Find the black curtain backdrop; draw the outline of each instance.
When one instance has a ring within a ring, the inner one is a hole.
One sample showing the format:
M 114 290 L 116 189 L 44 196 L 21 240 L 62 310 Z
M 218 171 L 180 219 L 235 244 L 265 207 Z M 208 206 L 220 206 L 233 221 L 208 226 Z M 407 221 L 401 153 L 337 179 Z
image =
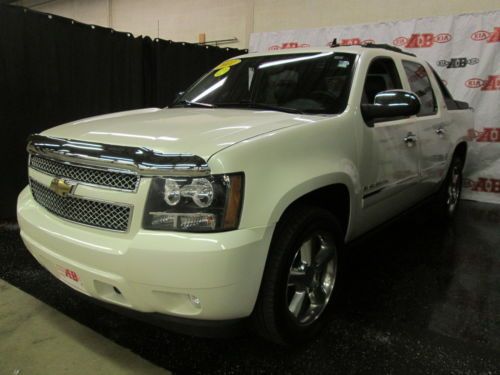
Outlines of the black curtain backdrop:
M 222 48 L 139 37 L 105 28 L 83 24 L 66 18 L 35 12 L 21 7 L 0 5 L 0 205 L 0 219 L 15 218 L 15 208 L 17 196 L 27 181 L 27 155 L 25 149 L 27 136 L 59 124 L 86 117 L 107 113 L 147 107 L 163 107 L 171 103 L 177 92 L 184 90 L 205 72 L 227 58 L 247 52 L 238 49 Z

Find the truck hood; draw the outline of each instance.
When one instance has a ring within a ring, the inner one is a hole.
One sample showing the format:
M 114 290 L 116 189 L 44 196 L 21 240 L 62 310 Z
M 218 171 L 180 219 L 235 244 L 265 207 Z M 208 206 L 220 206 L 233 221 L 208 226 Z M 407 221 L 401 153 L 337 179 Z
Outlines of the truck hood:
M 149 148 L 164 153 L 187 153 L 197 155 L 207 160 L 215 153 L 234 144 L 256 136 L 299 124 L 313 123 L 322 117 L 261 110 L 237 109 L 172 108 L 163 109 L 152 108 L 116 113 L 84 119 L 52 128 L 42 133 L 48 136 L 107 144 L 142 147 Z

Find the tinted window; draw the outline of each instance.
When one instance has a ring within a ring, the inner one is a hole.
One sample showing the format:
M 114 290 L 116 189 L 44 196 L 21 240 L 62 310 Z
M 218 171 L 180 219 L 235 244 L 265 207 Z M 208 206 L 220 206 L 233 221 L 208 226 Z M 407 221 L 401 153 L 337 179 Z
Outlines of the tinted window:
M 401 89 L 402 87 L 400 78 L 393 60 L 389 58 L 376 58 L 371 63 L 369 67 L 365 81 L 363 95 L 363 103 L 373 104 L 374 102 L 375 95 L 383 91 L 394 89 Z
M 435 78 L 437 82 L 446 104 L 448 110 L 453 110 L 458 109 L 457 103 L 456 102 L 451 95 L 449 91 L 440 77 L 436 71 L 432 68 L 431 68 L 433 72 Z
M 273 109 L 292 109 L 307 113 L 339 113 L 343 111 L 347 104 L 356 54 L 326 52 L 319 53 L 286 54 L 251 57 L 240 59 L 231 59 L 221 64 L 195 84 L 177 101 L 180 105 L 184 101 L 210 105 L 221 108 L 229 107 L 234 108 L 251 108 L 257 105 L 266 105 Z
M 418 116 L 422 116 L 435 114 L 437 111 L 436 101 L 427 72 L 421 64 L 408 61 L 403 61 L 403 65 L 408 78 L 411 90 L 420 98 L 421 104 L 421 109 Z

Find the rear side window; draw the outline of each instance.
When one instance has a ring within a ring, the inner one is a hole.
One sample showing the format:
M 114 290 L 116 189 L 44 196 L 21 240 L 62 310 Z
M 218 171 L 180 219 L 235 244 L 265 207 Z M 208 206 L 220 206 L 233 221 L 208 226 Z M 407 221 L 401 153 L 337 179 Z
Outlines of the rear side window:
M 431 67 L 432 70 L 437 83 L 440 89 L 442 94 L 445 101 L 446 106 L 448 110 L 454 110 L 459 109 L 456 101 L 454 100 L 449 91 L 436 71 Z
M 415 62 L 407 61 L 403 61 L 403 65 L 412 91 L 420 98 L 421 104 L 421 108 L 418 116 L 423 116 L 435 114 L 437 111 L 437 106 L 435 97 L 428 74 L 423 65 Z

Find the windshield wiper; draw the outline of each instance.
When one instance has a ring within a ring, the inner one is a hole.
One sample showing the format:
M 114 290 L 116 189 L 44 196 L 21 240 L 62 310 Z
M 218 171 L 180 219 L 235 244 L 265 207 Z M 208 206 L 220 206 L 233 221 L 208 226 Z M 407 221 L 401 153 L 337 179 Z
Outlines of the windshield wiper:
M 283 112 L 292 113 L 303 114 L 303 112 L 295 108 L 285 107 L 270 104 L 253 102 L 243 100 L 238 102 L 227 102 L 217 103 L 216 106 L 222 108 L 227 107 L 242 108 L 259 109 L 263 109 L 274 110 Z
M 198 102 L 191 101 L 185 100 L 181 100 L 173 105 L 172 107 L 181 106 L 186 107 L 190 107 L 209 108 L 214 108 L 215 106 L 211 104 Z

